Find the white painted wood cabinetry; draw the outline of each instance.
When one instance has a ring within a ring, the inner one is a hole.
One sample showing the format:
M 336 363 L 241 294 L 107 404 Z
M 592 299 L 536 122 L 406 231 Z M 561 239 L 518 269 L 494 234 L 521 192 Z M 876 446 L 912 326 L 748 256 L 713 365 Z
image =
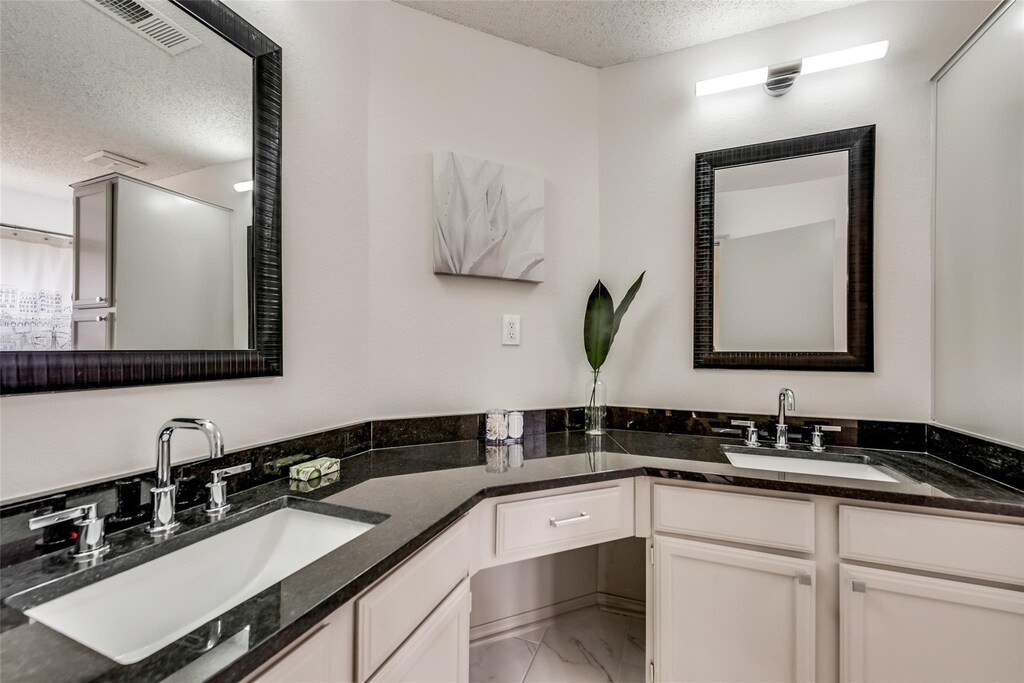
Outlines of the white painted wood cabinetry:
M 656 647 L 654 680 L 681 683 L 689 681 L 813 681 L 815 666 L 815 565 L 812 561 L 694 541 L 656 536 L 654 542 L 654 604 L 648 606 L 649 617 L 653 617 Z
M 673 484 L 638 485 L 635 514 L 632 482 L 575 487 L 548 495 L 526 494 L 487 500 L 249 679 L 259 683 L 459 683 L 468 681 L 470 594 L 469 577 L 480 568 L 631 535 L 631 530 L 652 540 L 647 586 L 648 681 L 660 683 L 727 681 L 834 681 L 837 672 L 842 683 L 891 683 L 1024 682 L 1024 592 L 1014 586 L 1024 579 L 1024 526 L 962 517 L 846 505 L 835 499 L 769 496 Z M 859 566 L 858 562 L 892 566 L 893 570 Z
M 289 648 L 247 679 L 247 683 L 353 683 L 354 606 L 350 601 L 308 632 Z
M 469 683 L 469 638 L 471 597 L 469 581 L 467 577 L 414 632 L 410 637 L 371 678 L 372 683 Z
M 469 574 L 470 541 L 468 520 L 461 519 L 357 599 L 357 635 L 356 678 L 360 683 L 368 679 L 424 621 Z
M 844 564 L 840 566 L 841 661 L 839 678 L 846 683 L 890 683 L 895 681 L 927 683 L 1024 682 L 1024 592 L 970 584 L 964 582 Z
M 978 520 L 840 505 L 840 556 L 844 559 L 896 566 L 900 571 L 864 567 L 843 563 L 840 567 L 840 680 L 844 683 L 887 683 L 891 681 L 939 683 L 1024 681 L 1024 591 L 968 582 L 977 579 L 1012 584 L 1024 583 L 1024 527 Z M 949 578 L 913 574 L 904 569 L 946 574 Z

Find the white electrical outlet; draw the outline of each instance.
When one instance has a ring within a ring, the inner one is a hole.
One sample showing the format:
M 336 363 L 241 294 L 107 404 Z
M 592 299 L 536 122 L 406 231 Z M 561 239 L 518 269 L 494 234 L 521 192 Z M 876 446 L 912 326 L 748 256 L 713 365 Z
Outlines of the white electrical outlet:
M 520 345 L 520 315 L 504 314 L 502 320 L 502 345 Z

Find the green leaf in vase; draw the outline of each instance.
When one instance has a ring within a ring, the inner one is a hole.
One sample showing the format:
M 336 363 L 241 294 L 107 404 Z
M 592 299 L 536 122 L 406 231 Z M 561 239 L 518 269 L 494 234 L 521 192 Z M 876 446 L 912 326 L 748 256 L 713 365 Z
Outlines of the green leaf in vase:
M 613 302 L 608 291 L 599 279 L 589 298 L 586 310 L 584 324 L 584 345 L 589 363 L 594 370 L 598 370 L 604 362 L 610 349 L 612 338 L 612 328 L 614 316 Z
M 644 271 L 631 286 L 617 308 L 615 308 L 610 294 L 601 281 L 598 281 L 588 300 L 584 323 L 584 345 L 588 360 L 595 372 L 601 368 L 606 359 L 619 328 L 621 321 L 640 288 L 646 271 Z
M 611 335 L 613 341 L 618 331 L 621 321 L 640 288 L 646 271 L 644 271 L 633 284 L 620 302 L 618 307 L 615 309 Z

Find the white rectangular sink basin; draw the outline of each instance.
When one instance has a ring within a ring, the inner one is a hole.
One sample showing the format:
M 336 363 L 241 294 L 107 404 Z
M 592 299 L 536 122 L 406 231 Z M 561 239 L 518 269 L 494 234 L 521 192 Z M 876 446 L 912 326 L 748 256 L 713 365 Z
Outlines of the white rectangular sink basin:
M 141 660 L 372 528 L 372 524 L 289 508 L 283 508 L 27 610 L 26 615 L 120 663 L 127 664 Z
M 732 465 L 741 468 L 855 479 L 888 482 L 896 482 L 897 480 L 869 464 L 826 460 L 731 452 L 727 451 L 726 456 Z

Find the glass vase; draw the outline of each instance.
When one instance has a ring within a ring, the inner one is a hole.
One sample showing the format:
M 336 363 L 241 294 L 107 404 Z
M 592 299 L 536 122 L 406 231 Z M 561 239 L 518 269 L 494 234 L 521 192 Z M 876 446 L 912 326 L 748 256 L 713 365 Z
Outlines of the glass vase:
M 600 378 L 600 370 L 595 370 L 588 389 L 588 397 L 585 407 L 585 430 L 587 435 L 604 435 L 606 430 L 606 418 L 607 392 L 605 383 Z

